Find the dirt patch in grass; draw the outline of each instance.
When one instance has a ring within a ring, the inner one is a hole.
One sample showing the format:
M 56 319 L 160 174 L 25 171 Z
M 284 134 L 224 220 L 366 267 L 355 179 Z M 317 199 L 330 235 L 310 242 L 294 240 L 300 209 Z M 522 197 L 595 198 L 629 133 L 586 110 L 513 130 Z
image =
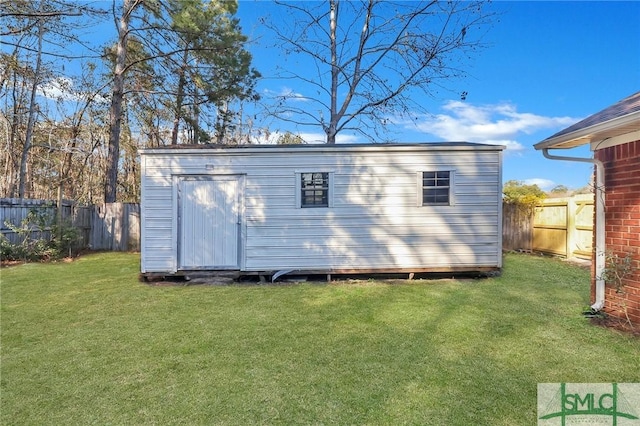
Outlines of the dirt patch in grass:
M 603 317 L 596 317 L 589 319 L 593 325 L 607 328 L 616 330 L 625 334 L 631 335 L 640 338 L 640 326 L 637 325 L 633 326 L 629 324 L 626 320 L 622 319 L 612 316 L 607 316 Z
M 0 262 L 0 268 L 10 267 L 13 266 L 20 265 L 27 262 L 21 261 L 7 260 L 3 260 L 1 261 Z
M 29 263 L 55 263 L 59 262 L 66 263 L 71 263 L 77 259 L 79 255 L 72 257 L 65 257 L 57 259 L 28 260 L 4 260 L 4 259 L 0 261 L 0 268 L 4 268 L 9 267 L 21 265 Z

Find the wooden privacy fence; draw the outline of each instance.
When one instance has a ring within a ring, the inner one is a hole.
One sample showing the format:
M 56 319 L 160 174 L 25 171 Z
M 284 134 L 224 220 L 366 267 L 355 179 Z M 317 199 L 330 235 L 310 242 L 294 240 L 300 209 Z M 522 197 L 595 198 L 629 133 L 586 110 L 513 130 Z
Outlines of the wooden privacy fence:
M 533 216 L 532 212 L 517 205 L 504 203 L 503 206 L 503 250 L 511 250 L 515 251 L 520 250 L 531 251 L 533 244 L 532 240 L 533 236 Z
M 7 198 L 1 198 L 0 203 L 0 232 L 11 244 L 20 244 L 22 236 L 8 225 L 10 224 L 17 228 L 21 228 L 23 223 L 29 217 L 33 218 L 28 225 L 28 233 L 31 239 L 50 239 L 52 228 L 55 223 L 58 209 L 54 201 L 50 200 Z M 77 206 L 73 201 L 65 200 L 62 203 L 62 220 L 79 230 L 81 239 L 79 244 L 82 248 L 88 246 L 90 239 L 91 217 L 91 207 Z M 45 226 L 37 226 L 38 222 Z
M 81 247 L 94 250 L 137 251 L 140 247 L 140 211 L 139 204 L 127 203 L 110 203 L 92 206 L 78 206 L 71 201 L 63 201 L 62 206 L 62 219 L 80 231 L 81 237 Z M 20 242 L 21 235 L 8 226 L 7 222 L 16 227 L 20 227 L 23 221 L 31 214 L 41 218 L 48 224 L 41 228 L 32 223 L 28 232 L 33 239 L 50 239 L 51 231 L 58 210 L 54 201 L 46 200 L 3 198 L 0 202 L 0 229 L 3 236 L 12 243 L 16 244 Z
M 105 204 L 93 206 L 92 211 L 90 242 L 90 248 L 94 250 L 129 251 L 139 251 L 140 247 L 140 208 L 139 204 L 127 203 L 107 203 Z
M 594 199 L 593 194 L 580 194 L 570 197 L 546 199 L 531 212 L 526 212 L 514 205 L 504 204 L 503 211 L 503 249 L 508 250 L 516 250 L 535 251 L 563 256 L 590 259 L 592 250 L 593 230 Z

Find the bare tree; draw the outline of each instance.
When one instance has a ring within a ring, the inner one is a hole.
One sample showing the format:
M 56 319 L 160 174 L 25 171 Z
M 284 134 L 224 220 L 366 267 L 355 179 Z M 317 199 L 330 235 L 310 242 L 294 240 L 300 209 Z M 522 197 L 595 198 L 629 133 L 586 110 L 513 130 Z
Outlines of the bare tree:
M 254 87 L 258 74 L 251 66 L 251 55 L 243 48 L 246 40 L 235 17 L 238 3 L 234 0 L 114 0 L 109 4 L 68 0 L 0 0 L 0 15 L 4 24 L 0 29 L 0 100 L 0 142 L 4 148 L 0 160 L 0 191 L 3 196 L 76 197 L 83 200 L 112 202 L 119 198 L 134 200 L 138 193 L 139 166 L 136 149 L 146 143 L 151 146 L 163 145 L 181 130 L 189 133 L 188 141 L 208 141 L 213 134 L 228 135 L 233 131 L 237 114 L 233 110 L 237 104 L 256 97 Z M 115 22 L 111 41 L 106 49 L 93 37 L 83 38 L 78 31 L 109 15 L 109 5 Z M 104 67 L 86 80 L 77 70 L 96 70 L 91 58 L 102 58 Z M 92 168 L 94 173 L 79 175 L 85 168 Z M 65 67 L 70 60 L 81 66 Z M 182 80 L 177 70 L 184 70 Z
M 18 196 L 23 199 L 25 192 L 26 170 L 28 156 L 32 143 L 33 131 L 35 124 L 36 115 L 37 111 L 36 106 L 36 92 L 41 79 L 42 57 L 42 50 L 44 31 L 44 24 L 42 19 L 37 19 L 37 28 L 38 46 L 34 73 L 34 77 L 32 82 L 31 93 L 28 111 L 28 119 L 25 139 L 20 164 L 19 179 Z
M 129 24 L 133 11 L 142 4 L 142 0 L 124 0 L 121 13 L 117 22 L 117 28 L 118 34 L 116 48 L 116 58 L 113 76 L 113 86 L 109 116 L 109 143 L 106 176 L 104 190 L 104 199 L 105 203 L 115 202 L 117 192 L 118 166 L 120 155 L 120 135 L 122 120 L 122 108 L 124 93 L 124 87 L 127 50 L 127 41 L 129 34 Z
M 308 93 L 286 93 L 278 96 L 276 105 L 269 112 L 278 118 L 298 125 L 321 126 L 326 135 L 326 143 L 334 144 L 339 133 L 345 131 L 357 132 L 372 140 L 378 139 L 385 129 L 385 125 L 396 116 L 425 110 L 416 100 L 418 95 L 433 95 L 436 89 L 443 87 L 452 79 L 464 75 L 464 63 L 471 53 L 482 46 L 480 39 L 486 26 L 491 22 L 492 14 L 485 11 L 484 2 L 401 1 L 397 2 L 373 0 L 351 1 L 329 0 L 322 2 L 278 2 L 289 13 L 280 15 L 278 21 L 268 24 L 278 37 L 289 61 L 307 60 L 304 65 L 286 65 L 280 76 L 285 79 L 294 79 L 307 85 Z
M 11 55 L 0 52 L 1 61 L 4 66 L 0 79 L 0 94 L 13 92 L 13 105 L 5 104 L 7 115 L 11 123 L 10 141 L 22 143 L 17 175 L 18 197 L 27 196 L 28 170 L 31 150 L 34 144 L 35 131 L 42 113 L 42 104 L 38 99 L 44 85 L 56 79 L 62 67 L 57 63 L 45 60 L 46 57 L 70 59 L 66 46 L 79 40 L 74 33 L 91 18 L 99 14 L 97 10 L 85 5 L 79 5 L 63 0 L 41 0 L 37 2 L 22 0 L 16 0 L 9 2 L 0 2 L 0 12 L 4 25 L 0 31 L 2 37 L 1 44 L 14 47 Z M 15 97 L 18 84 L 17 78 L 23 80 L 22 85 L 28 80 L 29 99 Z M 7 185 L 8 193 L 13 194 L 13 183 Z M 26 124 L 22 125 L 24 115 L 27 116 Z M 82 21 L 70 20 L 82 16 Z M 13 181 L 13 172 L 8 180 Z M 9 165 L 9 156 L 5 165 Z M 15 149 L 13 142 L 10 149 Z M 8 86 L 14 86 L 11 91 Z

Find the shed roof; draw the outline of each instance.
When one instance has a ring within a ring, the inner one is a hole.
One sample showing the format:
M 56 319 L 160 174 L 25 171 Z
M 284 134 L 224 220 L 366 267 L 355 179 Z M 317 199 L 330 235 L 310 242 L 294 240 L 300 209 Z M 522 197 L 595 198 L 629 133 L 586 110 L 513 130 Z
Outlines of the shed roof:
M 356 144 L 301 144 L 279 145 L 261 145 L 257 144 L 237 145 L 204 144 L 192 145 L 182 144 L 140 149 L 140 152 L 144 154 L 164 153 L 168 151 L 178 151 L 182 153 L 201 153 L 205 151 L 222 153 L 227 152 L 239 153 L 276 152 L 290 152 L 300 150 L 319 152 L 342 152 L 346 151 L 363 152 L 429 150 L 440 151 L 467 151 L 471 150 L 484 151 L 501 151 L 507 147 L 500 145 L 484 144 L 465 142 L 434 142 L 430 143 L 378 143 Z
M 571 148 L 593 142 L 601 141 L 629 133 L 640 131 L 640 91 L 594 114 L 534 145 L 535 149 L 539 150 L 547 148 Z

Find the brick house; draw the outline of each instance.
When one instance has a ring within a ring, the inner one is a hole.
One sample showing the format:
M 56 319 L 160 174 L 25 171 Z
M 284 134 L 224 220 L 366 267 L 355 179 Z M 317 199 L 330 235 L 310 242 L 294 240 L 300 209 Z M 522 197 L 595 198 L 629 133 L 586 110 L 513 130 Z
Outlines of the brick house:
M 594 221 L 594 245 L 591 292 L 592 308 L 629 320 L 640 325 L 640 91 L 536 144 L 535 149 L 542 150 L 545 157 L 556 160 L 589 162 L 594 164 L 596 176 L 596 205 Z M 605 253 L 612 253 L 621 258 L 630 257 L 633 270 L 623 280 L 623 292 L 617 292 L 613 285 L 602 280 L 602 272 L 609 266 Z M 594 158 L 579 158 L 555 155 L 549 152 L 572 148 L 589 143 L 594 154 Z

